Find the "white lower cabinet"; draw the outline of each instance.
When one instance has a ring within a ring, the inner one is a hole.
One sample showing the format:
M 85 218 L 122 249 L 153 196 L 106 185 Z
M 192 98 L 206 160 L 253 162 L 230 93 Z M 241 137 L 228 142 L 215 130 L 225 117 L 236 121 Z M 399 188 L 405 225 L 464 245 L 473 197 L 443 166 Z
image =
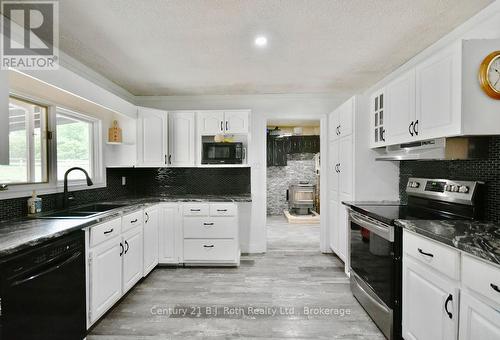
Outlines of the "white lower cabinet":
M 122 243 L 124 248 L 123 255 L 123 275 L 122 279 L 123 287 L 123 293 L 125 293 L 135 285 L 143 276 L 143 233 L 142 226 L 138 226 L 124 234 Z
M 211 264 L 222 265 L 239 265 L 240 257 L 240 253 L 238 233 L 238 218 L 237 205 L 234 203 L 190 203 L 183 206 L 183 215 L 182 219 L 183 223 L 183 259 L 184 263 L 194 265 L 207 265 Z
M 459 340 L 496 340 L 500 339 L 500 311 L 475 298 L 467 292 L 462 292 L 460 302 L 460 321 Z
M 449 340 L 457 338 L 458 316 L 458 283 L 449 279 L 445 276 L 440 274 L 424 264 L 414 259 L 406 254 L 403 255 L 403 294 L 402 298 L 403 312 L 403 321 L 402 326 L 404 339 L 409 340 Z
M 116 236 L 90 250 L 89 273 L 90 277 L 89 284 L 90 302 L 89 311 L 89 320 L 90 324 L 94 323 L 98 319 L 122 297 L 122 260 L 121 255 L 120 237 Z
M 403 310 L 402 321 L 403 339 L 408 340 L 440 340 L 445 339 L 476 340 L 496 340 L 500 338 L 500 293 L 496 289 L 500 283 L 500 267 L 438 242 L 405 230 L 403 240 L 403 291 L 402 302 Z
M 159 222 L 159 264 L 178 264 L 181 262 L 182 246 L 182 235 L 180 225 L 180 219 L 179 204 L 175 203 L 162 203 L 158 206 Z
M 145 209 L 144 214 L 143 241 L 144 252 L 143 269 L 143 276 L 148 275 L 155 267 L 159 262 L 159 210 L 157 206 Z

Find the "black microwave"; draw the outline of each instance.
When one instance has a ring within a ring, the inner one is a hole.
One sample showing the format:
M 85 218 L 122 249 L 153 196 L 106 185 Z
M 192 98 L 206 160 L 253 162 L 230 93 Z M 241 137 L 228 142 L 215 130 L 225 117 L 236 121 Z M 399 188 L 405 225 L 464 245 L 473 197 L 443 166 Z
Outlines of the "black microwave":
M 202 159 L 202 164 L 242 164 L 245 156 L 244 153 L 243 144 L 240 142 L 231 143 L 219 142 L 221 143 L 213 142 L 203 142 Z

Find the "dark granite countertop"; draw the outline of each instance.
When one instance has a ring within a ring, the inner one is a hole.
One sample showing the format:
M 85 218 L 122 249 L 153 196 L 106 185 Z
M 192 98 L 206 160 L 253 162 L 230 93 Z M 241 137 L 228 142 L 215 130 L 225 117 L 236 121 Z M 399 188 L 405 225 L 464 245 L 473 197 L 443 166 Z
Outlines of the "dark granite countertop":
M 456 248 L 465 252 L 496 264 L 500 266 L 500 225 L 493 223 L 459 220 L 396 220 L 395 224 L 406 229 L 430 238 L 437 241 Z
M 140 209 L 148 205 L 164 202 L 234 202 L 238 203 L 245 202 L 252 202 L 251 195 L 228 195 L 210 196 L 188 195 L 173 195 L 171 196 L 151 196 L 147 197 L 141 196 L 125 197 L 112 202 L 107 201 L 106 203 L 114 203 L 127 204 L 126 206 L 114 209 L 90 218 L 66 219 L 50 219 L 24 218 L 0 222 L 0 258 L 10 255 L 16 252 L 44 242 L 96 224 L 115 218 L 132 211 Z

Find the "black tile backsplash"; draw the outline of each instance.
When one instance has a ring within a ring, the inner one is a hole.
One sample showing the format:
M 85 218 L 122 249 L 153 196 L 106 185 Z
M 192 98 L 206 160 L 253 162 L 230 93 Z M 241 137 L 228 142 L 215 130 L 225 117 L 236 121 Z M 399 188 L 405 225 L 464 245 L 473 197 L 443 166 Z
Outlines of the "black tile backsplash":
M 250 194 L 250 168 L 128 168 L 116 169 L 107 169 L 107 187 L 73 192 L 76 204 L 84 204 L 99 201 L 113 200 L 130 195 L 164 195 L 189 194 L 198 195 Z M 0 221 L 27 216 L 27 197 L 0 200 Z M 62 193 L 57 194 L 41 195 L 43 210 L 48 211 L 60 207 L 62 203 Z M 127 178 L 126 186 L 121 185 L 122 175 Z
M 405 190 L 408 178 L 412 177 L 433 178 L 439 178 L 457 180 L 468 180 L 481 181 L 485 182 L 484 191 L 484 206 L 485 210 L 484 215 L 486 220 L 496 222 L 500 222 L 500 136 L 489 137 L 488 155 L 488 159 L 476 160 L 442 161 L 400 161 L 400 181 L 399 185 L 400 197 L 403 202 L 406 202 L 407 198 Z

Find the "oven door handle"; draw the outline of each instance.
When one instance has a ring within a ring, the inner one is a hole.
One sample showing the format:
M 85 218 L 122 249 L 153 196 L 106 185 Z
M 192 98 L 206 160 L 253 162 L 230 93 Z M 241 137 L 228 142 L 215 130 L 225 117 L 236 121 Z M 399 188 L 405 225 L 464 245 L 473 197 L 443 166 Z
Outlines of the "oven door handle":
M 362 215 L 351 210 L 349 215 L 352 221 L 360 225 L 361 227 L 366 229 L 391 242 L 395 241 L 394 240 L 394 231 L 392 226 L 388 226 L 386 227 L 378 224 L 362 216 Z

